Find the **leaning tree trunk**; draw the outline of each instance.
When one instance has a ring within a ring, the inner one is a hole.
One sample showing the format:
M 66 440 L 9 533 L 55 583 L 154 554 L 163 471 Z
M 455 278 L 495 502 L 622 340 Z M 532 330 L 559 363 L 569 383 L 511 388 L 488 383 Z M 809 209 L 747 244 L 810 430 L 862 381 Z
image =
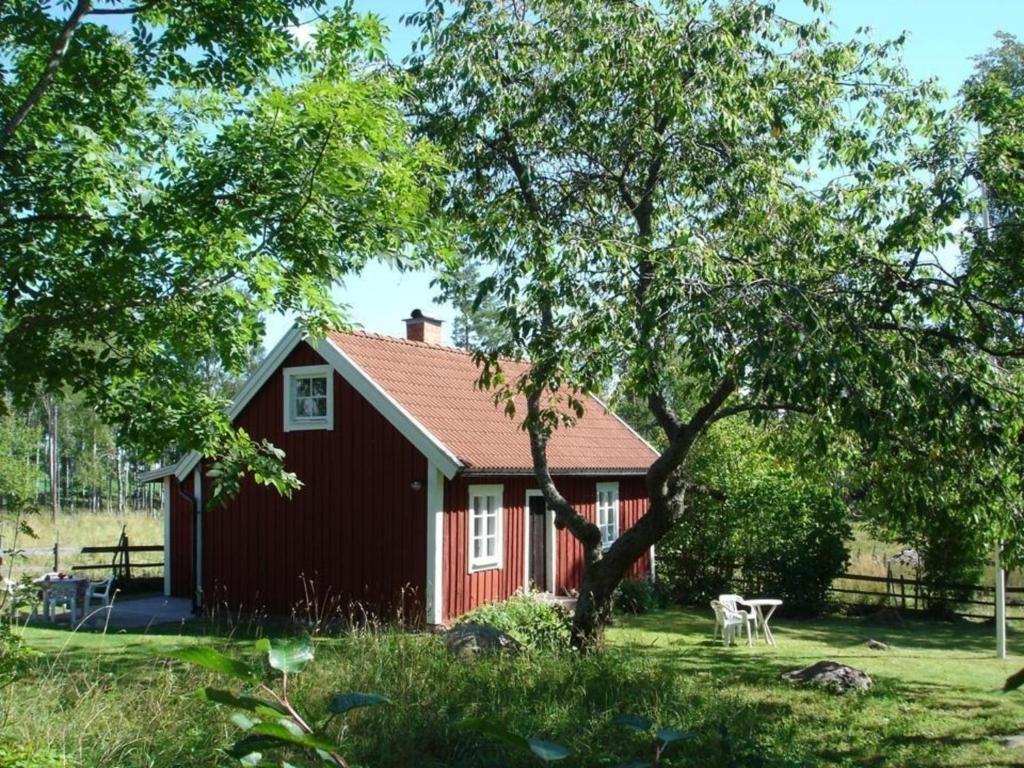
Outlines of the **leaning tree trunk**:
M 573 647 L 585 653 L 599 646 L 612 610 L 612 602 L 615 591 L 635 563 L 667 534 L 675 520 L 680 516 L 684 503 L 684 494 L 680 490 L 668 498 L 656 497 L 651 500 L 647 513 L 630 528 L 623 532 L 606 552 L 599 546 L 589 548 L 584 544 L 584 561 L 580 593 L 574 614 L 572 633 Z

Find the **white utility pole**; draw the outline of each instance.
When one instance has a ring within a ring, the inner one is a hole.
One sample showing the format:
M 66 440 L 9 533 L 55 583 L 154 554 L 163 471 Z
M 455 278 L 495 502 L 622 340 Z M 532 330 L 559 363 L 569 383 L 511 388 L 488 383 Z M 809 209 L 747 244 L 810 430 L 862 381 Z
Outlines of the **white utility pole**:
M 996 628 L 997 658 L 1002 659 L 1007 658 L 1006 637 L 1006 625 L 1005 608 L 1006 604 L 1005 593 L 1005 572 L 1002 567 L 1001 560 L 1001 541 L 995 547 L 995 614 Z

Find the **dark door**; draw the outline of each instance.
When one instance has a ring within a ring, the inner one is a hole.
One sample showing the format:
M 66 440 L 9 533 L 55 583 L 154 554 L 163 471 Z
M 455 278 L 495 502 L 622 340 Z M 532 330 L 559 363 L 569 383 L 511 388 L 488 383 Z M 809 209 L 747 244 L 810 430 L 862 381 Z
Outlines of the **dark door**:
M 546 567 L 546 551 L 547 533 L 545 525 L 546 512 L 545 499 L 541 496 L 529 496 L 530 523 L 529 562 L 528 576 L 534 587 L 541 590 L 547 590 Z

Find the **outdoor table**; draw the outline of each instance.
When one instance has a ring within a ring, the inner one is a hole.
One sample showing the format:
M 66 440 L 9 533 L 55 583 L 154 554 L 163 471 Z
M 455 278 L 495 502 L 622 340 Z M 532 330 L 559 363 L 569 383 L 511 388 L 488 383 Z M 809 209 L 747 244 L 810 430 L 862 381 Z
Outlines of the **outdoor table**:
M 61 577 L 57 574 L 51 573 L 33 582 L 41 588 L 42 595 L 43 615 L 47 621 L 53 620 L 50 609 L 49 592 L 68 596 L 71 608 L 71 622 L 73 626 L 77 621 L 79 611 L 85 608 L 85 597 L 89 582 L 86 577 L 76 576 L 67 576 Z
M 773 614 L 778 606 L 782 605 L 782 600 L 778 599 L 764 598 L 749 599 L 737 600 L 742 604 L 751 608 L 755 611 L 758 623 L 763 629 L 765 639 L 768 644 L 775 646 L 776 644 L 768 623 Z M 768 608 L 767 614 L 763 613 L 765 608 Z

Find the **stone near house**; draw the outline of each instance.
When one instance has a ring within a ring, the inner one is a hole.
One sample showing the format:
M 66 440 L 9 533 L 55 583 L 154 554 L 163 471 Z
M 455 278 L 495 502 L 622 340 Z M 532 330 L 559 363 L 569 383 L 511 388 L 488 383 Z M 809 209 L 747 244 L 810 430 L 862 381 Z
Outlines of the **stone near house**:
M 460 658 L 473 658 L 480 655 L 486 655 L 502 652 L 518 653 L 522 648 L 521 644 L 514 638 L 506 633 L 493 627 L 476 623 L 466 623 L 454 627 L 445 633 L 445 640 L 448 651 L 453 655 Z
M 836 693 L 845 693 L 851 691 L 868 691 L 874 686 L 872 679 L 864 672 L 837 662 L 824 660 L 807 667 L 782 673 L 782 678 L 788 682 L 821 687 Z
M 873 639 L 869 639 L 866 643 L 866 645 L 869 649 L 883 651 L 888 650 L 892 647 L 884 642 Z

